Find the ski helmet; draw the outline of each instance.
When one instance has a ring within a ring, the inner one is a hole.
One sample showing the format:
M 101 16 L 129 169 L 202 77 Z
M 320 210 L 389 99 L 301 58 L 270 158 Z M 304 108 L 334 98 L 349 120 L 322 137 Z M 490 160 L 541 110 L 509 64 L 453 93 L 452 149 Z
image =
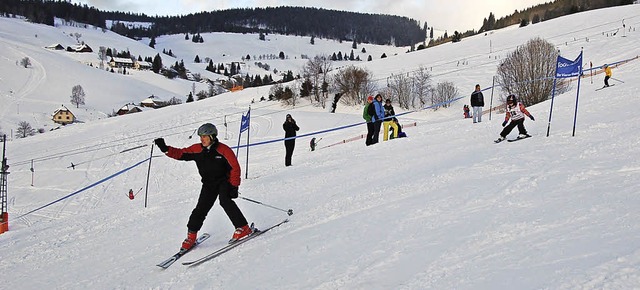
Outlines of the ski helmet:
M 218 132 L 217 128 L 213 124 L 209 123 L 205 123 L 198 128 L 197 132 L 199 136 L 217 136 Z
M 517 102 L 517 100 L 514 94 L 510 94 L 507 98 L 507 100 L 506 98 L 507 103 L 512 102 L 514 104 L 518 103 Z

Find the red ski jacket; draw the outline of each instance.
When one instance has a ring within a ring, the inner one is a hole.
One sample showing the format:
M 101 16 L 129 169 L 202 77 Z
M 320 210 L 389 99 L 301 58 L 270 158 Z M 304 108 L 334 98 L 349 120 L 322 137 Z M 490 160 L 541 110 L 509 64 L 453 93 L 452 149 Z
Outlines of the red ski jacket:
M 200 175 L 204 184 L 216 184 L 226 179 L 232 186 L 239 187 L 241 180 L 241 169 L 234 153 L 228 146 L 216 140 L 209 149 L 204 147 L 199 143 L 192 145 L 189 147 L 180 149 L 168 146 L 168 151 L 164 154 L 174 159 L 186 161 L 195 161 Z

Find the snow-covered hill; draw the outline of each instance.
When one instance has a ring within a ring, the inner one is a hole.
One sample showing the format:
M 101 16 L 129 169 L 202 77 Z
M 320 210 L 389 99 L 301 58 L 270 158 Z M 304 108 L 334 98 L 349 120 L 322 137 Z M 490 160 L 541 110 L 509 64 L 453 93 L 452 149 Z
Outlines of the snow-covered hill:
M 495 144 L 504 115 L 485 115 L 478 125 L 462 117 L 463 99 L 447 109 L 421 111 L 403 116 L 399 122 L 418 125 L 404 129 L 409 137 L 366 147 L 363 139 L 327 147 L 365 132 L 365 125 L 313 135 L 321 140 L 317 152 L 308 150 L 310 136 L 298 139 L 292 167 L 284 167 L 284 147 L 281 141 L 250 147 L 248 169 L 245 148 L 238 152 L 243 171 L 242 196 L 294 212 L 290 222 L 214 260 L 190 269 L 179 264 L 163 271 L 154 265 L 175 252 L 185 235 L 187 218 L 197 200 L 201 182 L 194 164 L 160 156 L 156 147 L 150 168 L 148 198 L 143 188 L 133 201 L 126 194 L 145 187 L 152 139 L 163 136 L 171 146 L 186 147 L 196 141 L 188 137 L 203 122 L 214 122 L 219 128 L 222 142 L 236 146 L 240 118 L 255 97 L 266 93 L 269 88 L 252 88 L 188 104 L 114 118 L 103 118 L 8 143 L 10 231 L 0 235 L 0 267 L 3 289 L 479 289 L 637 289 L 640 284 L 639 172 L 640 118 L 637 113 L 640 62 L 636 60 L 613 69 L 616 86 L 601 90 L 603 75 L 582 79 L 575 137 L 572 133 L 577 87 L 555 99 L 549 137 L 545 137 L 549 122 L 550 101 L 527 108 L 537 119 L 524 122 L 533 138 L 513 143 Z M 533 37 L 542 37 L 557 45 L 563 56 L 573 59 L 583 49 L 586 68 L 638 56 L 640 4 L 575 14 L 522 28 L 514 27 L 417 52 L 361 63 L 381 79 L 391 73 L 415 70 L 421 65 L 432 69 L 435 81 L 452 80 L 466 96 L 477 82 L 488 88 L 501 57 Z M 0 18 L 1 44 L 15 49 L 3 49 L 2 93 L 10 83 L 17 96 L 2 97 L 2 120 L 11 119 L 16 103 L 36 105 L 44 102 L 47 89 L 37 81 L 59 81 L 48 89 L 68 94 L 76 78 L 91 79 L 98 91 L 138 85 L 142 88 L 182 87 L 188 92 L 190 83 L 147 76 L 138 78 L 107 74 L 42 48 L 59 38 L 38 40 L 50 30 L 62 34 L 58 29 Z M 259 102 L 251 106 L 251 143 L 266 142 L 285 136 L 280 125 L 289 112 L 301 126 L 300 135 L 361 122 L 361 108 L 338 107 L 336 115 L 303 103 L 293 109 L 271 102 Z M 202 228 L 213 237 L 182 259 L 196 259 L 225 244 L 234 229 L 219 206 L 215 205 Z M 284 212 L 238 199 L 241 210 L 261 228 L 288 217 Z M 14 62 L 27 53 L 45 68 L 60 66 L 63 73 L 56 76 L 36 64 L 27 72 L 16 68 Z M 179 35 L 158 39 L 158 46 L 192 57 L 201 47 L 178 49 Z M 624 20 L 627 31 L 614 34 Z M 7 33 L 7 25 L 25 34 Z M 141 40 L 140 49 L 151 49 Z M 248 47 L 238 55 L 252 53 Z M 14 74 L 4 72 L 9 64 Z M 42 206 L 34 213 L 16 218 Z
M 205 71 L 206 63 L 194 64 L 196 54 L 203 60 L 208 57 L 217 65 L 221 63 L 228 65 L 232 62 L 241 62 L 246 55 L 259 58 L 264 55 L 278 55 L 282 51 L 288 59 L 256 60 L 271 67 L 270 72 L 260 68 L 252 61 L 245 61 L 242 70 L 242 74 L 259 75 L 272 74 L 274 79 L 282 79 L 272 71 L 285 72 L 291 70 L 297 75 L 306 62 L 301 56 L 327 55 L 340 52 L 344 54 L 352 52 L 351 43 L 320 39 L 315 39 L 315 44 L 310 44 L 310 38 L 278 35 L 269 35 L 262 42 L 256 34 L 201 33 L 205 43 L 196 43 L 185 39 L 183 35 L 158 36 L 155 49 L 148 46 L 149 38 L 137 41 L 118 35 L 110 31 L 81 24 L 58 21 L 55 27 L 29 23 L 19 18 L 2 18 L 0 22 L 0 101 L 3 105 L 0 111 L 0 129 L 11 137 L 11 130 L 17 129 L 19 121 L 27 121 L 36 129 L 50 130 L 59 126 L 52 121 L 52 113 L 63 104 L 72 110 L 70 99 L 72 86 L 81 85 L 86 93 L 85 105 L 72 111 L 82 123 L 104 118 L 128 103 L 138 104 L 143 100 L 153 95 L 166 101 L 174 97 L 185 101 L 194 84 L 196 92 L 207 89 L 207 84 L 177 79 L 171 80 L 149 71 L 128 70 L 128 76 L 99 69 L 100 63 L 97 52 L 101 46 L 119 51 L 128 51 L 135 57 L 152 57 L 159 53 L 162 57 L 164 66 L 168 67 L 177 62 L 184 61 L 186 67 L 193 73 L 199 73 L 203 77 L 216 80 L 225 77 Z M 408 48 L 362 44 L 353 52 L 365 61 L 369 55 L 378 60 L 383 53 L 389 56 L 406 52 Z M 77 45 L 84 42 L 93 49 L 94 53 L 74 53 L 44 48 L 58 43 L 64 47 Z M 25 57 L 29 58 L 32 65 L 27 68 L 20 66 L 19 61 Z M 175 58 L 162 53 L 164 49 L 173 51 Z M 256 99 L 268 94 L 268 88 L 262 88 L 263 93 Z M 361 53 L 363 46 L 368 54 Z M 344 61 L 339 64 L 357 63 Z

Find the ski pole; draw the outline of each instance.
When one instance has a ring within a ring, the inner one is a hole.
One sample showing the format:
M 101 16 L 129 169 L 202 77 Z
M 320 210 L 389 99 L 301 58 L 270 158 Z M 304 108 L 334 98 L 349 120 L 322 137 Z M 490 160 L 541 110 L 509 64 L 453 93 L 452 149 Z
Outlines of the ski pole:
M 293 215 L 293 210 L 291 209 L 286 210 L 279 208 L 266 204 L 263 203 L 258 201 L 243 197 L 240 196 L 240 198 L 254 203 L 262 205 L 267 207 L 285 212 L 290 216 Z
M 610 78 L 619 82 L 624 83 L 624 81 L 611 77 Z

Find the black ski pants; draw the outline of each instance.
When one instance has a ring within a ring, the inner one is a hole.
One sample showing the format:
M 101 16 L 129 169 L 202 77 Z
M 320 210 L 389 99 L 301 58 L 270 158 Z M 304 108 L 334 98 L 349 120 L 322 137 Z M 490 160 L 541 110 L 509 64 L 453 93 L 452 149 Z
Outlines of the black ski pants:
M 200 230 L 207 215 L 210 211 L 219 195 L 219 203 L 231 221 L 234 227 L 238 228 L 248 224 L 246 219 L 236 204 L 228 195 L 228 186 L 230 186 L 227 181 L 221 181 L 222 182 L 213 185 L 203 184 L 197 204 L 190 216 L 187 226 L 189 231 L 198 231 Z
M 291 162 L 293 153 L 295 146 L 295 139 L 291 139 L 291 140 L 284 140 L 286 152 L 285 159 L 285 166 L 291 166 Z
M 520 134 L 527 134 L 527 132 L 524 126 L 524 118 L 517 120 L 513 120 L 506 126 L 504 128 L 500 134 L 502 137 L 506 138 L 506 137 L 517 125 Z
M 366 123 L 367 127 L 367 134 L 365 142 L 366 145 L 368 146 L 372 144 L 372 140 L 374 132 L 374 123 L 372 122 L 368 122 Z
M 371 140 L 371 144 L 375 144 L 379 142 L 379 138 L 381 126 L 382 124 L 382 120 L 376 120 L 373 124 L 374 128 L 373 129 L 373 135 Z

